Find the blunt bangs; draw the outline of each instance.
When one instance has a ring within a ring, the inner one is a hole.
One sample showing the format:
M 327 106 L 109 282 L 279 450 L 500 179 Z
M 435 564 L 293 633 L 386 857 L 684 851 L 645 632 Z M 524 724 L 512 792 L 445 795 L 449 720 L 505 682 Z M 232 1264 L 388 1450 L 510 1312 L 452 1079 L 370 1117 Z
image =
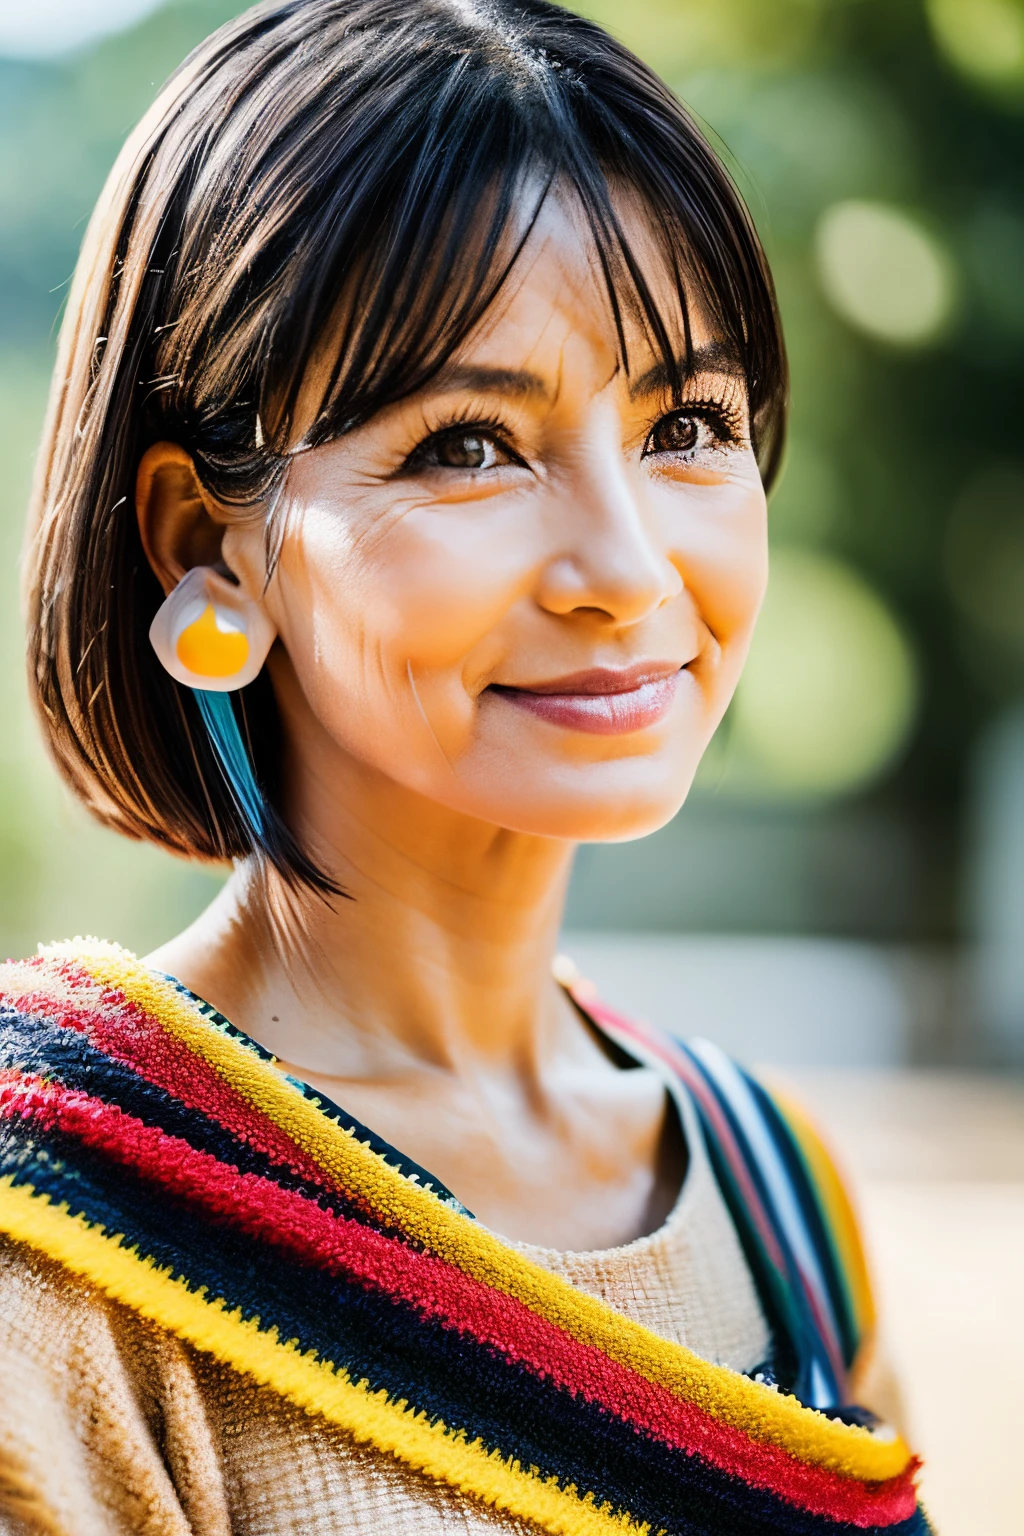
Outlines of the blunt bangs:
M 627 319 L 639 322 L 679 398 L 688 371 L 689 307 L 696 303 L 740 365 L 747 381 L 754 447 L 767 486 L 778 470 L 788 394 L 785 354 L 771 277 L 752 222 L 727 172 L 684 108 L 647 67 L 596 26 L 542 0 L 268 0 L 209 37 L 174 75 L 120 155 L 90 225 L 68 303 L 36 486 L 28 567 L 31 669 L 41 713 L 58 765 L 101 820 L 189 856 L 221 860 L 259 854 L 291 881 L 334 889 L 279 816 L 280 732 L 272 692 L 264 675 L 235 698 L 268 813 L 257 831 L 230 793 L 192 696 L 163 672 L 145 637 L 163 594 L 143 555 L 134 509 L 134 480 L 145 449 L 163 438 L 185 447 L 208 491 L 239 518 L 265 517 L 271 558 L 274 496 L 294 450 L 328 442 L 429 383 L 501 294 L 547 195 L 570 196 L 595 242 L 627 372 Z M 657 250 L 672 275 L 677 311 L 665 315 L 620 222 L 621 192 L 646 213 Z M 311 407 L 302 390 L 330 338 L 322 395 Z

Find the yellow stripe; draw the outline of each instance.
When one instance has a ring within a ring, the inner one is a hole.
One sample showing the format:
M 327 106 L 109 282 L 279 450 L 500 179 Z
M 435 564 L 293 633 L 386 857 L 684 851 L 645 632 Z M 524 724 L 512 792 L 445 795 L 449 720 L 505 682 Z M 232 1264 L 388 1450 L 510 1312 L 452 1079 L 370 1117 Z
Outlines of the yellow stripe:
M 840 1262 L 849 1286 L 857 1329 L 868 1341 L 873 1331 L 876 1319 L 872 1287 L 858 1221 L 846 1188 L 833 1159 L 818 1130 L 800 1105 L 773 1085 L 771 1094 L 792 1132 L 809 1167 L 837 1245 Z
M 383 1391 L 374 1392 L 278 1337 L 216 1301 L 210 1302 L 101 1230 L 25 1186 L 14 1186 L 9 1176 L 0 1180 L 0 1229 L 49 1256 L 134 1311 L 306 1409 L 340 1426 L 360 1440 L 459 1490 L 560 1536 L 643 1536 L 651 1529 L 556 1484 L 491 1451 L 404 1405 L 390 1403 Z
M 342 1186 L 366 1198 L 380 1215 L 470 1276 L 509 1295 L 573 1337 L 720 1420 L 764 1442 L 777 1445 L 799 1459 L 859 1479 L 881 1481 L 901 1473 L 911 1456 L 903 1439 L 879 1441 L 866 1430 L 832 1420 L 736 1372 L 705 1361 L 682 1346 L 667 1341 L 533 1263 L 405 1177 L 303 1097 L 278 1070 L 203 1018 L 175 987 L 147 970 L 118 946 L 77 942 L 45 949 L 45 957 L 82 966 L 99 984 L 117 989 L 212 1066 L 237 1091 L 266 1114 Z

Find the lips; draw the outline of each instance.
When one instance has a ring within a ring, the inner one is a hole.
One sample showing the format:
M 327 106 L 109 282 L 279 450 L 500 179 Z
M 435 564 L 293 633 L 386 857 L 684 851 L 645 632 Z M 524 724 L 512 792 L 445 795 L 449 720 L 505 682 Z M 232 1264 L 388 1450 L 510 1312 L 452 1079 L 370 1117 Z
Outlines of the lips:
M 660 722 L 671 709 L 683 667 L 676 663 L 642 663 L 626 669 L 597 668 L 526 687 L 491 685 L 490 692 L 554 725 L 596 735 L 623 735 L 646 729 Z

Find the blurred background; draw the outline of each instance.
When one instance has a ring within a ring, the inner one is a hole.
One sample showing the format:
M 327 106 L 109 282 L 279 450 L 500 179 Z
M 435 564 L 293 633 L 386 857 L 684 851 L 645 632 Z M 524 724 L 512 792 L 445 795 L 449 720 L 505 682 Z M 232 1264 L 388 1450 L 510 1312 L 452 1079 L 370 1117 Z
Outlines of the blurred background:
M 926 1486 L 940 1532 L 1020 1536 L 1008 1489 L 1016 1384 L 1024 1374 L 1024 1086 L 1024 436 L 1024 0 L 593 0 L 583 7 L 652 62 L 707 124 L 749 200 L 776 272 L 793 367 L 793 431 L 785 472 L 771 505 L 774 574 L 746 676 L 687 805 L 669 828 L 642 843 L 582 849 L 569 903 L 565 948 L 615 1003 L 787 1073 L 823 1117 L 858 1184 L 913 1429 L 931 1463 Z M 42 752 L 26 703 L 16 585 L 22 519 L 62 303 L 88 213 L 121 142 L 171 69 L 213 27 L 245 7 L 234 0 L 0 0 L 0 736 L 0 949 L 26 953 L 40 940 L 92 931 L 143 951 L 191 918 L 216 889 L 216 877 L 92 827 L 62 792 Z

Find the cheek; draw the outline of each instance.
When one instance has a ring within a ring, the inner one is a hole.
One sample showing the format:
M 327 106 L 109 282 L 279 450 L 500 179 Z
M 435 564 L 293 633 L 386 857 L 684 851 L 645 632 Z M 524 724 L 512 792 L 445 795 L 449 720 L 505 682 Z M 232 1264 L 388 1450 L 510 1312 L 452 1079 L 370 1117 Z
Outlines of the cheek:
M 366 556 L 364 567 L 368 603 L 366 619 L 387 647 L 419 670 L 443 670 L 460 665 L 531 585 L 534 562 L 529 535 L 524 536 L 523 519 L 501 506 L 494 502 L 415 509 L 399 520 Z
M 759 479 L 754 483 L 745 480 L 714 487 L 695 487 L 685 518 L 668 538 L 673 559 L 695 601 L 701 617 L 725 653 L 738 652 L 738 662 L 742 663 L 765 591 L 768 569 L 766 501 Z M 666 520 L 672 515 L 666 507 Z
M 463 661 L 530 585 L 532 560 L 529 539 L 523 537 L 522 518 L 497 502 L 395 510 L 392 497 L 387 508 L 350 518 L 312 506 L 293 516 L 280 567 L 281 630 L 287 647 L 300 667 L 298 651 L 334 677 L 372 673 L 401 679 L 411 666 L 416 673 L 448 673 L 453 683 L 459 679 Z

